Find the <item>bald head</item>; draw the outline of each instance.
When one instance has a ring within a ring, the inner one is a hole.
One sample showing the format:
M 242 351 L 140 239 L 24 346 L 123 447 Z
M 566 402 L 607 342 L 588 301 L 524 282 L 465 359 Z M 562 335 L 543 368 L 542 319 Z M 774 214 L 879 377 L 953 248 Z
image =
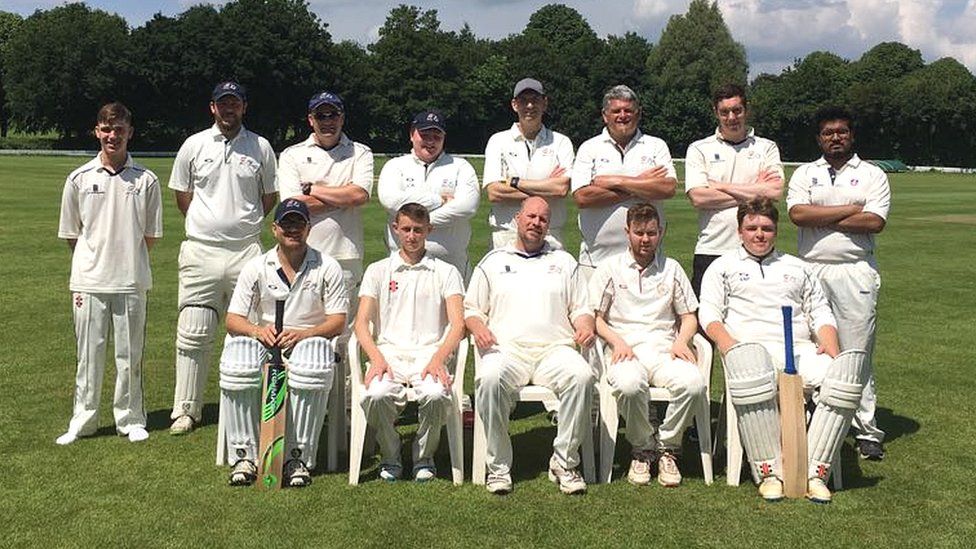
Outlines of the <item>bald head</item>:
M 522 202 L 520 210 L 515 217 L 517 233 L 516 247 L 526 252 L 532 253 L 538 251 L 543 245 L 549 229 L 550 213 L 550 208 L 547 202 L 539 197 L 529 197 Z

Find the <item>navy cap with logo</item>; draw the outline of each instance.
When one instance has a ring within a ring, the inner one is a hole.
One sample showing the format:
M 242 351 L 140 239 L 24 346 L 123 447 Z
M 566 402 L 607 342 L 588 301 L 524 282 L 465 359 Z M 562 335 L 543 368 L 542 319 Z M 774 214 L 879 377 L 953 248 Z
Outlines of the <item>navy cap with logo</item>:
M 427 110 L 419 113 L 413 118 L 411 127 L 419 131 L 430 129 L 437 129 L 445 133 L 446 133 L 446 122 L 443 114 L 436 110 Z
M 308 111 L 311 112 L 323 105 L 329 105 L 335 108 L 340 112 L 344 112 L 344 105 L 341 97 L 337 94 L 327 91 L 323 91 L 312 96 L 308 103 Z
M 522 92 L 530 90 L 536 92 L 541 95 L 546 95 L 543 85 L 538 80 L 530 78 L 525 78 L 516 83 L 514 88 L 513 97 L 518 97 Z
M 275 214 L 275 223 L 280 223 L 286 216 L 294 214 L 303 218 L 306 223 L 308 223 L 310 218 L 308 209 L 305 203 L 296 199 L 291 198 L 285 200 L 278 205 Z
M 226 81 L 216 85 L 212 93 L 212 101 L 217 101 L 224 96 L 231 95 L 236 97 L 242 101 L 246 101 L 246 90 L 241 84 L 231 81 Z

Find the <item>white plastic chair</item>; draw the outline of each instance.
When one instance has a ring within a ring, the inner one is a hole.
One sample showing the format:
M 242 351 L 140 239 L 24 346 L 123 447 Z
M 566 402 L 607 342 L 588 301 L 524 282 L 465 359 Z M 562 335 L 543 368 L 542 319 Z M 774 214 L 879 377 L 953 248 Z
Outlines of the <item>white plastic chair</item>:
M 600 453 L 601 457 L 600 481 L 609 483 L 611 480 L 619 421 L 617 402 L 611 393 L 611 389 L 607 376 L 607 368 L 609 357 L 601 341 L 596 347 L 602 370 L 599 391 L 600 395 L 601 441 Z M 706 484 L 710 485 L 713 481 L 710 412 L 710 384 L 712 357 L 711 345 L 699 333 L 692 338 L 698 366 L 706 382 L 706 398 L 701 401 L 694 417 L 698 434 L 703 474 Z M 648 392 L 648 399 L 652 402 L 671 402 L 671 395 L 667 389 L 651 386 Z
M 358 486 L 365 443 L 367 425 L 365 412 L 361 404 L 364 392 L 362 361 L 358 340 L 353 333 L 349 340 L 348 349 L 351 383 L 351 412 L 349 466 L 349 484 Z M 460 404 L 463 393 L 465 367 L 468 345 L 466 339 L 462 339 L 455 354 L 454 361 L 452 391 L 452 405 L 454 409 L 446 425 L 447 435 L 452 468 L 452 480 L 454 485 L 462 485 L 464 476 L 463 428 Z M 414 388 L 406 387 L 408 402 L 414 402 L 418 399 Z
M 475 410 L 475 420 L 473 438 L 472 463 L 472 484 L 483 485 L 486 481 L 487 439 L 484 424 L 479 413 Z M 530 384 L 520 389 L 515 402 L 539 402 L 544 404 L 547 409 L 558 409 L 558 398 L 554 392 L 544 387 Z M 584 480 L 590 484 L 597 483 L 592 431 L 592 427 L 587 429 L 582 442 L 581 453 Z M 471 335 L 471 346 L 474 350 L 476 371 L 481 359 L 481 352 Z

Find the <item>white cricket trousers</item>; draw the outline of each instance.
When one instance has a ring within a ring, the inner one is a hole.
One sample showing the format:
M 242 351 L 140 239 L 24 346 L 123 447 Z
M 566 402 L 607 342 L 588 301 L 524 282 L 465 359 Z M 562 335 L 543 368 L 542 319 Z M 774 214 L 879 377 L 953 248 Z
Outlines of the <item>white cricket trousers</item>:
M 146 426 L 146 414 L 144 409 L 141 370 L 145 336 L 146 304 L 146 293 L 95 293 L 73 292 L 73 313 L 77 346 L 77 368 L 73 412 L 68 431 L 80 435 L 91 435 L 98 427 L 97 415 L 105 366 L 109 327 L 113 326 L 113 341 L 116 372 L 116 382 L 113 400 L 113 414 L 118 434 L 127 435 L 133 428 Z
M 617 400 L 619 412 L 626 422 L 626 436 L 635 451 L 658 449 L 675 451 L 681 448 L 683 430 L 691 423 L 701 399 L 706 398 L 705 390 L 706 382 L 697 365 L 684 360 L 672 358 L 669 353 L 662 353 L 649 344 L 639 344 L 633 348 L 637 359 L 619 362 L 608 366 L 608 380 L 611 387 L 611 393 Z M 649 419 L 649 408 L 648 391 L 650 386 L 666 388 L 672 399 L 667 408 L 667 412 L 659 428 L 657 439 Z
M 855 263 L 830 264 L 812 263 L 814 272 L 821 281 L 837 322 L 840 350 L 857 349 L 864 350 L 867 354 L 865 366 L 865 383 L 859 407 L 854 416 L 853 424 L 857 432 L 856 438 L 878 442 L 883 442 L 885 434 L 877 425 L 876 415 L 877 397 L 872 357 L 875 340 L 877 309 L 877 301 L 881 283 L 880 275 L 872 262 L 862 260 Z
M 500 346 L 485 351 L 481 356 L 475 376 L 475 390 L 476 410 L 484 423 L 487 441 L 487 469 L 489 474 L 496 475 L 510 474 L 512 461 L 512 445 L 509 433 L 509 416 L 515 405 L 518 391 L 529 383 L 549 388 L 559 399 L 557 434 L 553 443 L 554 456 L 559 464 L 566 468 L 576 468 L 580 463 L 579 449 L 586 430 L 591 428 L 590 411 L 595 377 L 589 364 L 571 347 L 556 344 L 535 360 L 529 360 Z
M 400 465 L 400 438 L 394 424 L 407 403 L 406 384 L 411 384 L 418 397 L 418 428 L 413 447 L 413 465 L 432 459 L 438 447 L 442 428 L 446 423 L 453 407 L 451 391 L 438 381 L 429 376 L 421 378 L 420 374 L 428 364 L 437 347 L 408 351 L 398 349 L 390 345 L 382 345 L 378 347 L 393 371 L 393 377 L 385 376 L 381 379 L 374 379 L 366 389 L 361 404 L 365 411 L 367 423 L 376 430 L 383 464 Z

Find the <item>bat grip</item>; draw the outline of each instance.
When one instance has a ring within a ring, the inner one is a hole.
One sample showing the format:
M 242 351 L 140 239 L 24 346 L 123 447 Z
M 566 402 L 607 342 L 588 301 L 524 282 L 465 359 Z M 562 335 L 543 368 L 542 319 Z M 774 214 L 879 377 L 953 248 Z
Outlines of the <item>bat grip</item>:
M 793 310 L 791 306 L 781 306 L 782 311 L 784 334 L 785 360 L 784 374 L 793 375 L 798 374 L 795 365 L 793 342 Z
M 283 329 L 283 321 L 285 304 L 285 300 L 276 300 L 275 305 L 275 333 L 280 335 Z M 281 364 L 281 351 L 280 346 L 276 345 L 271 348 L 272 359 L 275 364 Z

